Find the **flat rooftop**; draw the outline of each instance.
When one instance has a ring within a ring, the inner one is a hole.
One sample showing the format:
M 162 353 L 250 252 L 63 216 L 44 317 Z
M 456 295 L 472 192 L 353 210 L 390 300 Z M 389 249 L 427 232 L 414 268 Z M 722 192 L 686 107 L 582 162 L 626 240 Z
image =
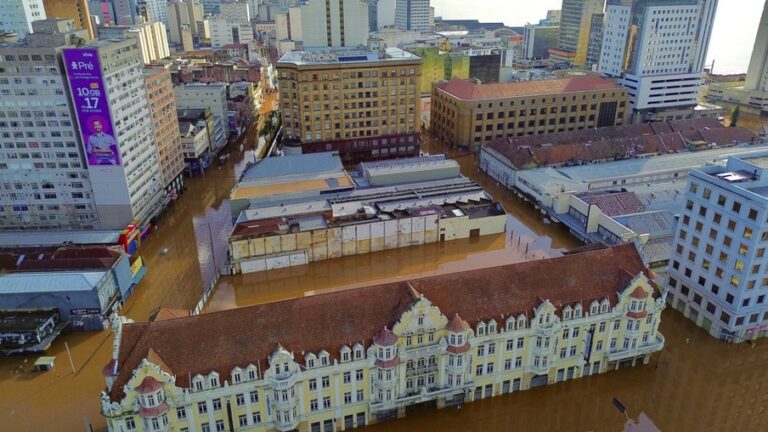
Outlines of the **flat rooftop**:
M 30 231 L 0 231 L 0 248 L 4 247 L 23 246 L 51 246 L 62 245 L 67 243 L 87 245 L 88 244 L 103 244 L 110 245 L 117 244 L 121 234 L 121 230 L 50 230 Z
M 546 80 L 537 80 L 503 83 L 479 84 L 471 80 L 460 79 L 456 78 L 436 85 L 438 90 L 462 100 L 486 100 L 545 95 L 550 95 L 596 91 L 615 91 L 626 92 L 626 90 L 618 85 L 615 80 L 594 76 L 578 76 L 569 78 Z
M 411 61 L 420 60 L 420 57 L 398 48 L 390 47 L 380 52 L 376 52 L 364 50 L 318 48 L 320 49 L 307 49 L 303 51 L 291 51 L 284 54 L 278 61 L 278 63 L 300 65 L 323 65 L 346 64 L 381 62 L 387 62 L 409 60 Z

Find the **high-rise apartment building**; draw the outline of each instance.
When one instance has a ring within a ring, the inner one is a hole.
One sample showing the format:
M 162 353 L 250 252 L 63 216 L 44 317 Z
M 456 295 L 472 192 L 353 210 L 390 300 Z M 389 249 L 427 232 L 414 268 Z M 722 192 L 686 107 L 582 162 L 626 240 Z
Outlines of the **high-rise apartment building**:
M 211 48 L 218 49 L 229 44 L 243 44 L 254 39 L 253 28 L 250 22 L 250 5 L 245 2 L 222 2 L 219 7 L 220 13 L 210 20 L 211 38 Z
M 43 0 L 3 0 L 0 10 L 0 32 L 11 33 L 17 33 L 20 39 L 32 32 L 32 22 L 40 20 L 46 19 L 46 12 L 44 7 Z
M 74 22 L 76 28 L 87 30 L 88 34 L 91 39 L 95 37 L 93 28 L 90 17 L 89 5 L 87 0 L 43 0 L 46 16 L 51 17 L 70 19 Z
M 167 9 L 167 0 L 141 0 L 144 2 L 145 16 L 147 22 L 160 22 L 167 26 L 168 26 Z
M 377 0 L 376 11 L 376 30 L 380 30 L 386 28 L 395 28 L 396 4 L 396 0 Z
M 559 40 L 557 49 L 550 50 L 550 57 L 562 61 L 568 62 L 577 67 L 584 67 L 586 63 L 589 39 L 593 15 L 603 13 L 605 0 L 563 0 L 562 5 L 560 21 Z
M 152 116 L 142 73 L 143 65 L 138 41 L 134 39 L 119 40 L 100 40 L 75 48 L 64 48 L 62 53 L 73 104 L 73 121 L 78 121 L 89 177 L 102 225 L 112 227 L 123 227 L 131 223 L 148 225 L 166 202 L 152 124 Z
M 677 228 L 668 279 L 668 302 L 714 337 L 739 342 L 768 334 L 768 255 L 765 250 L 768 246 L 768 153 L 762 152 L 738 157 L 730 157 L 724 165 L 713 165 L 691 170 L 687 187 L 683 200 L 685 204 Z
M 364 0 L 330 0 L 326 2 L 315 1 L 292 7 L 276 15 L 276 35 L 281 53 L 291 50 L 300 50 L 305 48 L 326 47 L 356 47 L 367 44 L 369 32 L 369 19 L 368 2 Z
M 717 4 L 717 0 L 608 0 L 605 16 L 599 70 L 603 74 L 618 78 L 621 85 L 628 88 L 635 121 L 692 117 L 692 109 L 698 102 L 704 76 L 703 70 Z
M 144 68 L 143 73 L 152 117 L 154 140 L 157 150 L 164 187 L 169 199 L 174 200 L 183 190 L 183 174 L 184 166 L 176 105 L 172 82 L 169 70 L 161 66 Z
M 103 26 L 97 28 L 98 32 L 99 38 L 103 39 L 124 38 L 134 38 L 138 40 L 143 62 L 146 65 L 153 63 L 170 56 L 169 47 L 167 37 L 166 28 L 162 22 L 149 22 L 130 26 Z
M 98 227 L 100 223 L 84 153 L 68 98 L 68 90 L 63 65 L 60 60 L 61 49 L 75 45 L 89 36 L 85 30 L 75 29 L 72 20 L 44 20 L 33 23 L 34 32 L 21 42 L 0 45 L 0 181 L 4 184 L 0 195 L 0 229 L 41 228 L 87 228 Z
M 305 153 L 337 150 L 346 162 L 419 155 L 421 58 L 396 48 L 388 48 L 379 52 L 367 52 L 343 50 L 297 51 L 284 54 L 277 63 L 283 120 L 284 135 L 287 145 L 298 147 Z
M 170 43 L 179 46 L 184 51 L 190 51 L 194 49 L 193 40 L 193 35 L 197 33 L 196 29 L 198 21 L 202 21 L 203 11 L 201 4 L 195 0 L 175 0 L 167 4 L 168 33 Z
M 218 14 L 220 10 L 220 5 L 222 2 L 222 0 L 201 0 L 201 3 L 203 10 L 204 15 L 208 15 L 210 16 Z
M 138 13 L 138 4 L 137 0 L 108 0 L 112 5 L 116 22 L 118 25 L 131 25 L 139 23 L 140 21 Z
M 395 13 L 395 26 L 403 31 L 431 31 L 433 23 L 430 22 L 430 0 L 396 0 Z

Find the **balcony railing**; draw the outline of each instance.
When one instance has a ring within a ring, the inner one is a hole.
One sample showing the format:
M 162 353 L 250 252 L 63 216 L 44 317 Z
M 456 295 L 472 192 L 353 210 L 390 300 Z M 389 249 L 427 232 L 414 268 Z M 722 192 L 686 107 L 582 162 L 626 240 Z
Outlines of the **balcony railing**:
M 660 350 L 664 347 L 665 339 L 661 333 L 657 333 L 655 340 L 635 348 L 623 349 L 610 351 L 606 352 L 608 361 L 613 361 L 652 353 Z
M 406 369 L 406 376 L 411 376 L 425 374 L 429 373 L 434 372 L 438 369 L 436 365 L 427 365 L 429 366 L 424 366 L 413 368 Z

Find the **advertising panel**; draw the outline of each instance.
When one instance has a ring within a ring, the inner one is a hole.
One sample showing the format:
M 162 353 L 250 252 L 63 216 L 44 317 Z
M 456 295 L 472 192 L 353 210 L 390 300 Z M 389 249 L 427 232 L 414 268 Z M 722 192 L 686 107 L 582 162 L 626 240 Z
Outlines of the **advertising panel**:
M 97 48 L 69 48 L 62 51 L 69 84 L 72 95 L 83 144 L 89 166 L 117 166 L 121 164 L 120 155 L 112 125 L 105 87 L 101 71 Z

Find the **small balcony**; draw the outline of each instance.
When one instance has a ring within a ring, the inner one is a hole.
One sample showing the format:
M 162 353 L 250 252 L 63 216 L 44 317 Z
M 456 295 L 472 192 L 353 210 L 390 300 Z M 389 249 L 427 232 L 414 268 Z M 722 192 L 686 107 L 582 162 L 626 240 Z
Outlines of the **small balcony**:
M 659 351 L 664 347 L 665 339 L 661 333 L 657 333 L 654 341 L 635 347 L 637 348 L 624 349 L 609 351 L 606 354 L 608 361 L 615 361 L 647 354 Z

